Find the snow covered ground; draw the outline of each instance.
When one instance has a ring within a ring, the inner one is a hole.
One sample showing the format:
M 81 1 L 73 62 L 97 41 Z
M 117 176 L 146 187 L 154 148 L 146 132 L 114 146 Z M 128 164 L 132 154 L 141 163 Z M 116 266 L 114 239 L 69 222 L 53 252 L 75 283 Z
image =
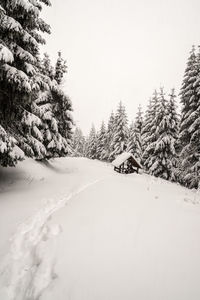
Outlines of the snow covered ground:
M 200 287 L 199 283 L 200 273 L 200 200 L 197 193 L 168 182 L 145 175 L 122 175 L 115 173 L 110 165 L 99 162 L 81 158 L 60 158 L 45 165 L 31 160 L 27 160 L 21 163 L 14 169 L 0 169 L 0 299 L 5 300 L 115 300 L 128 299 L 147 300 L 200 300 Z

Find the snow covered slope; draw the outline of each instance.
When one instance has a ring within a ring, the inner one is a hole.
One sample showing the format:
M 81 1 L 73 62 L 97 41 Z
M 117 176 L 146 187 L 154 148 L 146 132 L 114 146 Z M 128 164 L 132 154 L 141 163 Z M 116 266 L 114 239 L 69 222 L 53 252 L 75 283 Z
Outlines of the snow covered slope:
M 15 169 L 0 170 L 0 257 L 1 261 L 0 282 L 0 299 L 7 300 L 56 300 L 114 300 L 128 299 L 147 300 L 200 300 L 199 278 L 200 274 L 200 212 L 199 197 L 195 192 L 187 190 L 177 185 L 145 175 L 122 175 L 114 172 L 110 165 L 79 158 L 64 158 L 57 159 L 46 165 L 28 159 Z

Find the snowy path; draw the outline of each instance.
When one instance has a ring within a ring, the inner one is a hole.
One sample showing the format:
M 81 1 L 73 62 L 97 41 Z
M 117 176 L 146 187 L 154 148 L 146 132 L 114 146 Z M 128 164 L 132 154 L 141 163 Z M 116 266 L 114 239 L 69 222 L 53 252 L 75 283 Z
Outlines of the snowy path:
M 134 175 L 129 177 L 123 177 L 119 175 L 98 183 L 74 198 L 70 205 L 62 210 L 58 211 L 51 222 L 59 222 L 64 229 L 57 242 L 56 257 L 58 258 L 55 266 L 57 277 L 50 289 L 46 290 L 41 300 L 63 299 L 83 300 L 102 299 L 106 300 L 117 299 L 158 300 L 162 299 L 171 300 L 198 300 L 200 296 L 199 278 L 200 274 L 200 262 L 199 258 L 200 248 L 199 234 L 200 228 L 200 207 L 183 203 L 183 195 L 177 187 L 164 182 L 166 194 L 163 193 L 163 187 L 159 185 L 159 181 L 138 177 Z
M 48 257 L 45 256 L 46 249 L 45 245 L 48 240 L 60 233 L 61 227 L 58 225 L 49 226 L 48 222 L 56 211 L 62 208 L 68 204 L 68 202 L 85 190 L 103 180 L 104 179 L 99 179 L 84 185 L 77 190 L 65 196 L 58 201 L 50 201 L 35 215 L 29 220 L 27 222 L 20 225 L 16 233 L 12 239 L 11 246 L 11 250 L 4 263 L 2 270 L 2 275 L 5 276 L 6 286 L 5 291 L 5 296 L 8 295 L 10 300 L 14 300 L 31 299 L 31 300 L 38 299 L 42 293 L 56 277 L 54 270 L 54 256 L 53 256 L 55 244 L 49 253 Z
M 192 192 L 173 184 L 144 175 L 120 175 L 113 172 L 111 168 L 98 162 L 78 159 L 56 160 L 53 167 L 64 171 L 45 174 L 44 179 L 46 186 L 40 187 L 43 194 L 52 195 L 42 208 L 19 226 L 12 239 L 10 251 L 2 261 L 0 279 L 0 299 L 7 300 L 103 300 L 133 299 L 142 300 L 200 300 L 199 280 L 200 274 L 200 262 L 199 258 L 200 248 L 200 208 L 198 196 Z
M 66 168 L 66 159 L 64 165 L 61 159 L 49 166 L 53 170 L 47 170 L 34 162 L 30 160 L 24 168 L 25 174 L 19 170 L 14 171 L 18 174 L 13 175 L 18 179 L 22 177 L 22 182 L 16 184 L 11 174 L 5 170 L 4 178 L 8 177 L 8 188 L 6 185 L 0 198 L 0 206 L 6 211 L 7 215 L 13 215 L 13 208 L 15 208 L 16 215 L 13 222 L 10 223 L 7 231 L 3 230 L 3 225 L 0 229 L 1 237 L 4 237 L 0 244 L 0 252 L 7 242 L 5 238 L 6 234 L 10 234 L 11 229 L 16 225 L 16 220 L 21 220 L 26 212 L 31 210 L 35 213 L 25 221 L 18 225 L 17 229 L 12 237 L 10 241 L 10 248 L 7 255 L 3 256 L 0 262 L 0 299 L 18 300 L 27 299 L 38 299 L 42 292 L 56 276 L 54 272 L 54 250 L 56 243 L 55 237 L 60 233 L 61 227 L 56 224 L 51 227 L 48 223 L 55 211 L 66 205 L 75 196 L 79 194 L 90 186 L 95 184 L 107 176 L 109 176 L 109 171 L 102 173 L 100 165 L 99 171 L 94 174 L 95 165 L 88 167 L 84 160 L 75 161 L 71 158 L 72 164 L 69 160 Z M 17 199 L 17 203 L 21 205 L 19 213 L 12 198 L 17 192 L 21 193 L 22 202 Z M 35 168 L 35 172 L 33 171 L 31 176 L 26 174 L 27 170 L 32 169 L 30 166 Z M 45 254 L 49 243 L 51 250 L 47 258 Z M 6 216 L 2 213 L 2 224 L 4 225 L 6 221 Z M 30 186 L 30 190 L 26 191 L 26 181 Z M 36 205 L 42 206 L 39 210 L 35 210 Z M 41 177 L 45 182 L 41 186 Z M 13 185 L 10 193 L 10 181 Z M 25 203 L 29 197 L 31 202 Z M 81 161 L 81 168 L 78 167 Z M 27 205 L 33 208 L 28 209 Z M 95 164 L 99 166 L 99 161 Z M 51 197 L 47 198 L 51 193 Z

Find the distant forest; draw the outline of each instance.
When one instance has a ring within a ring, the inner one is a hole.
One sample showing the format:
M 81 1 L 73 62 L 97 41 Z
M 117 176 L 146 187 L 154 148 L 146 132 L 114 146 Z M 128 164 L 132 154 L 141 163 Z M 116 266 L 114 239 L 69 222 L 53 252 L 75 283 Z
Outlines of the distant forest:
M 157 177 L 176 182 L 190 188 L 198 188 L 200 180 L 200 81 L 200 52 L 196 53 L 194 45 L 189 56 L 180 93 L 181 111 L 180 116 L 177 111 L 175 90 L 173 88 L 170 93 L 166 93 L 162 87 L 154 92 L 144 113 L 139 105 L 135 120 L 129 125 L 125 107 L 120 101 L 117 111 L 111 114 L 107 125 L 103 121 L 101 127 L 97 132 L 93 124 L 89 136 L 84 136 L 80 128 L 76 128 L 73 136 L 72 145 L 74 156 L 84 156 L 93 159 L 110 162 L 118 155 L 125 151 L 130 152 L 140 161 L 146 172 Z

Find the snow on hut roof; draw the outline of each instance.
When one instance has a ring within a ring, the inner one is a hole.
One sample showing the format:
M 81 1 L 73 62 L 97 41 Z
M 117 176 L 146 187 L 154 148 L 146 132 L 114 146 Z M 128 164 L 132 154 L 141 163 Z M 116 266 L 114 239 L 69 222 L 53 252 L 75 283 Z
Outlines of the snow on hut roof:
M 117 157 L 112 163 L 113 166 L 118 167 L 127 160 L 131 157 L 132 157 L 132 158 L 136 164 L 137 165 L 139 165 L 136 167 L 142 168 L 138 161 L 136 159 L 133 155 L 133 154 L 129 152 L 125 152 L 123 153 L 118 156 Z

